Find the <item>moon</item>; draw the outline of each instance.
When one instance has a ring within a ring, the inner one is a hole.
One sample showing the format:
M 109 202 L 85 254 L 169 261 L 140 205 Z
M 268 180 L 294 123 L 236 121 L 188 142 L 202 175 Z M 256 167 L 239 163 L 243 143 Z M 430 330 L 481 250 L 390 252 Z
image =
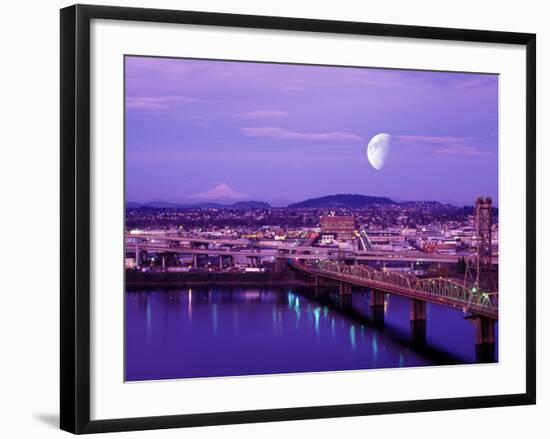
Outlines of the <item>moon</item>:
M 381 170 L 384 166 L 389 154 L 391 146 L 391 135 L 384 133 L 380 133 L 371 138 L 368 144 L 367 151 L 368 160 L 373 167 L 377 170 Z

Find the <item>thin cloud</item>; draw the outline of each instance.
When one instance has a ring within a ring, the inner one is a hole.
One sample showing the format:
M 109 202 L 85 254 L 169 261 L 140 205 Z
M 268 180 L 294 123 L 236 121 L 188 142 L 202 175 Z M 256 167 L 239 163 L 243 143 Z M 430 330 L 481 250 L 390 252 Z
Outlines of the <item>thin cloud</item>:
M 468 156 L 482 156 L 493 155 L 490 151 L 480 149 L 474 145 L 479 139 L 472 137 L 431 136 L 395 136 L 394 141 L 396 144 L 404 146 L 426 146 L 434 148 L 434 151 L 439 154 L 461 155 Z
M 186 96 L 173 96 L 150 97 L 126 97 L 126 106 L 128 109 L 147 110 L 168 110 L 183 105 L 183 104 L 200 102 L 202 100 Z
M 245 135 L 252 137 L 258 137 L 283 140 L 295 140 L 318 141 L 346 142 L 351 141 L 359 141 L 363 140 L 362 137 L 352 133 L 342 132 L 334 132 L 312 133 L 298 132 L 290 131 L 276 127 L 251 127 L 247 128 L 241 128 Z
M 290 114 L 286 111 L 274 110 L 257 110 L 253 111 L 238 113 L 237 114 L 238 117 L 246 119 L 263 119 L 282 118 L 286 117 Z
M 462 145 L 454 145 L 456 146 L 451 146 L 434 151 L 439 154 L 465 155 L 468 156 L 485 156 L 492 155 L 492 153 L 488 151 L 483 151 L 479 150 L 472 146 Z
M 437 72 L 407 71 L 375 70 L 370 70 L 358 76 L 358 82 L 363 85 L 387 88 L 394 88 L 398 87 L 410 89 L 447 88 L 453 88 L 457 90 L 463 90 L 476 89 L 486 87 L 493 87 L 497 84 L 498 78 L 496 75 L 480 74 L 455 73 L 441 74 Z

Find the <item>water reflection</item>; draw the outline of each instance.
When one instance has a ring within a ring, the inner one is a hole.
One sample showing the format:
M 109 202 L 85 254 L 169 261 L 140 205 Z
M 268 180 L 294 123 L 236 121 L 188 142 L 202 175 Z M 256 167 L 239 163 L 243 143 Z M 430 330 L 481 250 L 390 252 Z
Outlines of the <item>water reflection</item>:
M 355 326 L 352 325 L 350 328 L 349 332 L 351 345 L 353 350 L 357 349 L 356 348 L 355 331 Z
M 126 380 L 137 380 L 324 371 L 468 363 L 476 362 L 476 351 L 473 341 L 473 328 L 457 311 L 428 306 L 428 321 L 409 323 L 409 300 L 396 296 L 384 297 L 383 305 L 371 306 L 370 291 L 357 292 L 342 298 L 331 291 L 229 288 L 193 288 L 184 290 L 132 291 L 127 293 L 126 310 Z M 492 354 L 484 352 L 486 359 Z
M 192 294 L 192 289 L 189 289 L 188 292 L 188 303 L 187 307 L 188 313 L 188 317 L 191 324 L 192 322 L 192 299 L 193 301 Z
M 217 303 L 213 303 L 211 306 L 212 324 L 214 334 L 217 335 L 218 331 L 218 313 L 217 309 L 218 305 Z
M 321 311 L 320 307 L 316 307 L 313 311 L 313 312 L 315 319 L 315 331 L 318 335 L 319 333 L 319 322 Z

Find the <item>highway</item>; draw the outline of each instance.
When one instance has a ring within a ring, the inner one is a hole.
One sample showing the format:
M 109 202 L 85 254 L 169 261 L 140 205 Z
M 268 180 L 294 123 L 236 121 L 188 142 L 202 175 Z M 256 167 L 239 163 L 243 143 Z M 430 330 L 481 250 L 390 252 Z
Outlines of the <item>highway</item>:
M 186 254 L 196 254 L 216 256 L 223 255 L 253 257 L 284 257 L 292 259 L 314 260 L 319 259 L 355 259 L 359 261 L 392 261 L 438 263 L 457 263 L 460 257 L 469 257 L 469 254 L 444 254 L 424 253 L 416 251 L 404 251 L 400 252 L 382 251 L 345 250 L 329 247 L 320 247 L 286 244 L 278 241 L 271 244 L 259 243 L 246 239 L 216 239 L 192 236 L 174 236 L 143 233 L 139 234 L 126 234 L 126 242 L 128 247 L 138 245 L 140 249 L 153 252 L 160 252 Z M 219 248 L 197 248 L 192 244 L 204 244 L 222 246 Z M 498 257 L 493 257 L 492 264 L 498 264 Z M 163 240 L 167 245 L 160 245 Z M 223 247 L 237 247 L 232 249 Z

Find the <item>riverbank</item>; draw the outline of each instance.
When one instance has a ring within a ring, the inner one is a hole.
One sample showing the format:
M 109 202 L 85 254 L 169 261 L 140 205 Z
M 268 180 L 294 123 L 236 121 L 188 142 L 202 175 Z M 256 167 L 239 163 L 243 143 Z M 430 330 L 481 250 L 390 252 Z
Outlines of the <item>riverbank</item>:
M 208 286 L 226 286 L 277 287 L 291 287 L 312 286 L 311 282 L 293 272 L 289 271 L 282 273 L 272 273 L 268 272 L 256 273 L 212 272 L 167 272 L 163 271 L 153 272 L 144 272 L 129 270 L 126 273 L 126 285 L 127 289 L 164 286 L 177 287 Z

